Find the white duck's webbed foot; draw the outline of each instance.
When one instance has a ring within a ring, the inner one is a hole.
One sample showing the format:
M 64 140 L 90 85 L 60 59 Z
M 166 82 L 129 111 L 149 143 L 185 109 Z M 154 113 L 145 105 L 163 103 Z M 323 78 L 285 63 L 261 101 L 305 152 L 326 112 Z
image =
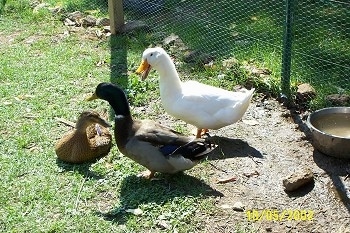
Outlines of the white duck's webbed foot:
M 201 138 L 203 136 L 208 134 L 209 130 L 207 129 L 197 129 L 197 133 L 196 138 Z

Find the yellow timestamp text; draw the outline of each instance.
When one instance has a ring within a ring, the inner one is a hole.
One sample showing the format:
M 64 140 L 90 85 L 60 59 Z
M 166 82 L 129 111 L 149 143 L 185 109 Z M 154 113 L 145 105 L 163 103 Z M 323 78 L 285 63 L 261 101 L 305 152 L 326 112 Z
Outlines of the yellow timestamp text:
M 248 210 L 247 209 L 246 214 L 248 221 L 313 221 L 314 215 L 314 211 L 312 210 L 286 210 L 266 209 L 261 210 L 253 209 L 252 210 Z

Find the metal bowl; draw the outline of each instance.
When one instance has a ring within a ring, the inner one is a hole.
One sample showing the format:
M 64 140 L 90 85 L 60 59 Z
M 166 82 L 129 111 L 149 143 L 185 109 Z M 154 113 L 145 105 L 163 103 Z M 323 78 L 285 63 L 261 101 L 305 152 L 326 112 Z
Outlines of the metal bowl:
M 329 108 L 325 108 L 314 112 L 308 116 L 307 123 L 312 135 L 312 142 L 313 146 L 321 152 L 327 155 L 340 158 L 346 158 L 350 159 L 350 107 L 333 107 Z

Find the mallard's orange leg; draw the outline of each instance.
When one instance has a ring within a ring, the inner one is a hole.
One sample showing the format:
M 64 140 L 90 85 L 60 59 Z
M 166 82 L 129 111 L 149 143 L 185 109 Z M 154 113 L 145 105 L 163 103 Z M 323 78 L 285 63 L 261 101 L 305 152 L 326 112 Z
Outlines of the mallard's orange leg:
M 207 129 L 197 129 L 197 133 L 196 138 L 200 138 L 204 135 L 210 131 Z

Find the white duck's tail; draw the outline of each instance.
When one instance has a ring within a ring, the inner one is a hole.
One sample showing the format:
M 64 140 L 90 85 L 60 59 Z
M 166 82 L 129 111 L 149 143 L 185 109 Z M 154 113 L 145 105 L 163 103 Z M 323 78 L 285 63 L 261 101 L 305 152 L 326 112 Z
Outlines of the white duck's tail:
M 245 97 L 240 101 L 240 105 L 241 105 L 238 109 L 240 110 L 236 112 L 235 111 L 234 117 L 235 121 L 237 121 L 242 118 L 244 114 L 247 110 L 249 106 L 255 90 L 255 88 L 253 88 L 250 90 L 248 90 L 244 88 L 245 89 L 239 90 L 245 94 Z

